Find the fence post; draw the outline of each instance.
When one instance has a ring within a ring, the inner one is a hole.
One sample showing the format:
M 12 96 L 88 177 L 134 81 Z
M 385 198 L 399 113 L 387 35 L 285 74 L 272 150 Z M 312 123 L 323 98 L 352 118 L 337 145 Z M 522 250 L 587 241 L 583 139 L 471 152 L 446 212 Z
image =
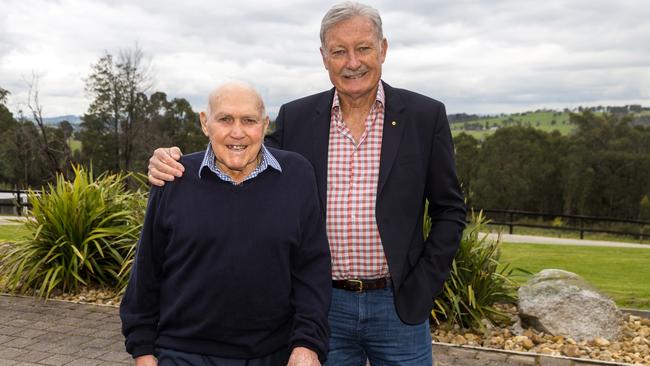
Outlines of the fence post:
M 509 214 L 509 234 L 512 235 L 513 233 L 513 226 L 514 214 L 515 213 L 511 212 Z
M 584 222 L 583 218 L 579 218 L 580 226 L 580 238 L 581 240 L 584 239 Z
M 21 194 L 20 190 L 16 187 L 16 202 L 17 212 L 18 216 L 22 216 L 22 205 Z

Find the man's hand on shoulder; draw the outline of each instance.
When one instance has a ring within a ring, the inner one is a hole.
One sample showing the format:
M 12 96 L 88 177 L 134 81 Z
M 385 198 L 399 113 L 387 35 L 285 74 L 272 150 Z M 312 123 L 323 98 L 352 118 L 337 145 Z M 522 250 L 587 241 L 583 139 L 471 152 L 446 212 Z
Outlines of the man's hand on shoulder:
M 135 358 L 135 366 L 157 366 L 157 361 L 153 355 L 143 355 L 145 356 L 140 356 Z
M 152 185 L 163 186 L 166 181 L 173 181 L 175 177 L 180 177 L 183 175 L 184 169 L 183 165 L 178 162 L 182 154 L 181 150 L 176 146 L 169 148 L 157 148 L 149 161 L 148 170 L 148 180 Z
M 313 351 L 305 347 L 297 347 L 292 350 L 287 366 L 321 366 L 317 354 Z

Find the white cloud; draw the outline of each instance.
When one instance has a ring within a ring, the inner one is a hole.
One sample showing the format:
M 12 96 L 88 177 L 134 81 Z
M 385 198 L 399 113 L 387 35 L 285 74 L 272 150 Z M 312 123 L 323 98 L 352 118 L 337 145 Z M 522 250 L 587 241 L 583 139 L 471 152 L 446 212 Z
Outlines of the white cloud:
M 78 0 L 4 0 L 0 17 L 0 86 L 11 91 L 10 106 L 16 111 L 26 101 L 26 81 L 34 71 L 40 75 L 41 100 L 47 115 L 83 114 L 89 102 L 84 92 L 84 80 L 92 64 L 106 51 L 114 54 L 138 44 L 150 59 L 155 82 L 153 89 L 165 92 L 170 96 L 187 98 L 197 110 L 203 108 L 205 96 L 214 85 L 229 79 L 244 79 L 260 87 L 272 115 L 283 102 L 332 87 L 320 59 L 318 34 L 320 19 L 331 4 L 325 1 L 309 2 L 282 1 L 268 2 L 244 0 L 213 5 L 197 0 L 176 1 Z M 607 1 L 602 0 L 496 1 L 435 1 L 404 0 L 375 2 L 382 14 L 385 34 L 389 40 L 389 51 L 383 78 L 392 85 L 411 89 L 446 102 L 449 112 L 488 113 L 526 110 L 530 108 L 604 104 L 650 103 L 650 22 L 650 4 L 643 0 Z

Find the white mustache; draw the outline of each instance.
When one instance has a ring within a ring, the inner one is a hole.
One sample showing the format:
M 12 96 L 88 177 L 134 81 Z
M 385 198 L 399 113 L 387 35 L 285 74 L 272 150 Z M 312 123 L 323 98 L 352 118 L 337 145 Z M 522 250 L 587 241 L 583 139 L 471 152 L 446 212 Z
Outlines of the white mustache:
M 368 70 L 368 68 L 366 67 L 362 67 L 356 70 L 344 69 L 343 68 L 341 75 L 344 77 L 354 77 L 359 76 L 367 72 Z

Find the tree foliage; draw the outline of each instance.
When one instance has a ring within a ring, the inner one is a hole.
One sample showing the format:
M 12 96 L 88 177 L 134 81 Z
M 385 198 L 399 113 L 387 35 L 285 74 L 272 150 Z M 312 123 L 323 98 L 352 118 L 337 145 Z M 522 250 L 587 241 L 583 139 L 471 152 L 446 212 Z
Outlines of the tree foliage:
M 199 126 L 198 116 L 192 109 L 188 101 L 181 98 L 169 100 L 164 92 L 158 92 L 148 95 L 152 79 L 148 67 L 144 64 L 142 51 L 137 48 L 121 52 L 117 60 L 113 55 L 106 53 L 92 66 L 90 75 L 86 81 L 86 88 L 93 100 L 87 112 L 84 116 L 79 135 L 82 145 L 82 160 L 87 163 L 92 162 L 98 171 L 145 171 L 147 164 L 147 160 L 154 148 L 161 146 L 178 145 L 186 152 L 201 149 L 207 144 Z
M 496 209 L 515 209 L 533 211 L 613 217 L 628 219 L 639 219 L 646 216 L 643 198 L 650 195 L 650 127 L 632 126 L 629 117 L 610 114 L 596 114 L 589 110 L 580 113 L 571 115 L 570 121 L 577 126 L 576 132 L 568 136 L 561 136 L 558 132 L 549 133 L 527 127 L 512 126 L 500 129 L 479 144 L 462 134 L 456 137 L 457 160 L 459 175 L 470 204 L 476 207 Z
M 17 120 L 6 106 L 7 97 L 10 92 L 0 87 L 0 184 L 25 188 L 32 186 L 39 186 L 54 179 L 55 173 L 64 171 L 63 167 L 69 162 L 69 150 L 63 132 L 56 127 L 42 124 L 26 118 L 21 114 Z M 33 97 L 38 94 L 37 85 L 31 84 L 30 100 L 29 104 L 38 117 L 42 109 L 38 103 L 38 98 Z

